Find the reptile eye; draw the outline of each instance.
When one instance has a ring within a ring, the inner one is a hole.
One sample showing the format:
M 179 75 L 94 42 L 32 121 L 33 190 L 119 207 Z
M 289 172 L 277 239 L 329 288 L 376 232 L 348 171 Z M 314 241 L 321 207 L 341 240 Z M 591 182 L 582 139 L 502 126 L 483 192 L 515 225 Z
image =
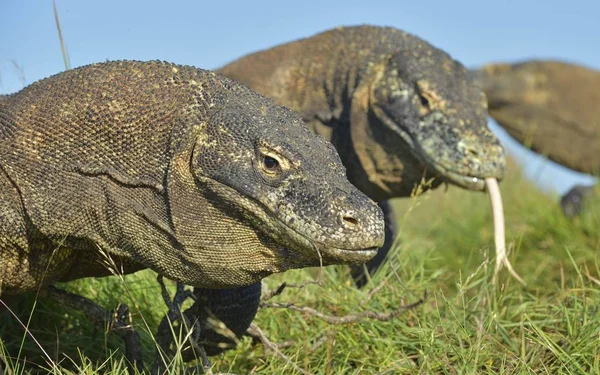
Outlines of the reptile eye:
M 265 170 L 266 171 L 270 173 L 276 173 L 278 172 L 280 168 L 280 164 L 278 160 L 270 156 L 264 155 L 263 155 L 262 159 L 262 163 Z

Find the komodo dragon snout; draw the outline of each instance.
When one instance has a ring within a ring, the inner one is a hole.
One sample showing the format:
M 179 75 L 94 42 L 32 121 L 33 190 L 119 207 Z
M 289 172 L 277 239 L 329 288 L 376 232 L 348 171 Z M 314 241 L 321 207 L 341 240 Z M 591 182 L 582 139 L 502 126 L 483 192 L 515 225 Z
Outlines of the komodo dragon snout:
M 474 190 L 484 190 L 486 177 L 503 178 L 505 164 L 505 151 L 496 137 L 487 126 L 487 100 L 481 88 L 468 74 L 464 67 L 441 50 L 423 47 L 397 52 L 388 57 L 380 67 L 374 69 L 369 95 L 372 109 L 379 121 L 400 137 L 399 141 L 406 144 L 416 159 L 432 172 L 443 180 L 462 187 Z

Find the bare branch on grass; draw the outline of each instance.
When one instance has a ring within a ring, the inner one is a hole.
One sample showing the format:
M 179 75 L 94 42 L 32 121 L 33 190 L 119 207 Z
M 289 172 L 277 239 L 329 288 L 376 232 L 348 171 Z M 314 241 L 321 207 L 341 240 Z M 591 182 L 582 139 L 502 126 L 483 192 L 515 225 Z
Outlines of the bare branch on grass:
M 276 356 L 282 359 L 298 372 L 304 375 L 310 375 L 310 373 L 300 367 L 294 362 L 285 354 L 280 350 L 278 345 L 272 342 L 262 330 L 253 322 L 248 329 L 248 333 L 253 337 L 258 338 L 261 343 L 268 349 L 273 352 Z

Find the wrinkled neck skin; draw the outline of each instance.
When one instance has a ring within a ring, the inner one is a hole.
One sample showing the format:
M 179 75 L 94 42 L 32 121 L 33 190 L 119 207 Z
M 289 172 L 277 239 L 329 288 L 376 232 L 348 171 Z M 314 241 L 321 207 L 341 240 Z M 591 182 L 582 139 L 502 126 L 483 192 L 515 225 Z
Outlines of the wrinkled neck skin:
M 348 47 L 347 42 L 328 34 L 321 36 L 323 42 L 318 42 L 313 36 L 311 44 L 301 40 L 249 55 L 221 68 L 218 72 L 243 83 L 252 89 L 299 113 L 313 131 L 329 140 L 336 148 L 347 171 L 349 181 L 371 198 L 380 201 L 394 197 L 404 197 L 411 196 L 419 182 L 431 180 L 432 176 L 425 173 L 425 166 L 412 155 L 410 148 L 402 139 L 386 129 L 371 111 L 367 111 L 362 118 L 350 120 L 358 99 L 369 101 L 371 92 L 365 97 L 357 98 L 357 90 L 372 83 L 378 65 L 383 65 L 388 57 L 382 51 L 379 64 L 372 63 L 372 46 L 365 42 L 365 49 Z M 438 186 L 438 181 L 428 187 Z M 351 136 L 351 131 L 358 134 Z

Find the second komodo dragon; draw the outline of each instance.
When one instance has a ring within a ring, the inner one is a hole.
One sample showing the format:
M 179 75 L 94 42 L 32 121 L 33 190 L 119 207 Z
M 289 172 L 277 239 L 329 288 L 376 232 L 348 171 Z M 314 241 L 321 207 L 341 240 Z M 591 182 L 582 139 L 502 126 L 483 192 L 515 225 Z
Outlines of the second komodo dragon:
M 148 268 L 171 279 L 197 287 L 221 288 L 254 284 L 270 274 L 294 268 L 362 261 L 372 258 L 383 243 L 383 214 L 376 204 L 348 182 L 340 158 L 330 143 L 310 132 L 297 115 L 236 82 L 209 71 L 161 62 L 120 61 L 89 65 L 52 76 L 0 100 L 0 294 L 17 294 L 45 287 L 54 282 L 111 274 L 101 262 L 105 253 L 126 273 Z

